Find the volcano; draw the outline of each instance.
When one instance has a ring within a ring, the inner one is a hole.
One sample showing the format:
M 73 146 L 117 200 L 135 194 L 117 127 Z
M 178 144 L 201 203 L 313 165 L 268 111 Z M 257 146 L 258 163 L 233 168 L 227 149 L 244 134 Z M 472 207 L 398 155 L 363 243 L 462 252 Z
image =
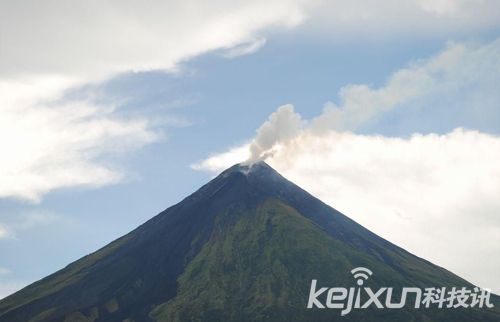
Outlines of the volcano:
M 238 164 L 228 169 L 179 203 L 165 210 L 134 230 L 97 251 L 74 262 L 57 272 L 32 284 L 0 301 L 0 322 L 33 322 L 37 321 L 84 322 L 116 321 L 125 322 L 162 321 L 442 321 L 500 321 L 500 299 L 492 294 L 490 307 L 414 307 L 413 302 L 399 309 L 378 308 L 375 304 L 342 315 L 340 310 L 325 307 L 326 292 L 319 292 L 323 286 L 353 289 L 358 286 L 350 271 L 359 267 L 368 268 L 373 275 L 364 274 L 364 286 L 374 290 L 393 286 L 396 298 L 403 287 L 423 288 L 460 287 L 475 288 L 470 283 L 448 271 L 412 254 L 376 235 L 287 180 L 264 162 L 258 162 L 250 165 Z M 316 291 L 317 302 L 308 303 Z M 318 285 L 313 290 L 312 280 Z

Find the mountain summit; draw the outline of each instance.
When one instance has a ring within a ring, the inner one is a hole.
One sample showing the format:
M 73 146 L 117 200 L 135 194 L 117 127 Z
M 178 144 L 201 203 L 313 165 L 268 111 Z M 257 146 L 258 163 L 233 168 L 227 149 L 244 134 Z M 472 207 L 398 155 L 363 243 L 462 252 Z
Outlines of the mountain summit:
M 374 305 L 343 315 L 336 309 L 320 308 L 315 301 L 310 309 L 313 279 L 321 286 L 351 288 L 357 287 L 350 270 L 359 267 L 369 268 L 373 274 L 364 284 L 374 290 L 384 287 L 402 288 L 463 287 L 474 288 L 471 284 L 446 270 L 411 254 L 371 232 L 287 180 L 264 162 L 238 164 L 228 169 L 179 203 L 167 209 L 126 235 L 80 260 L 0 301 L 0 322 L 28 322 L 42 321 L 79 322 L 122 321 L 126 322 L 161 321 L 458 321 L 500 321 L 498 297 L 492 295 L 493 308 L 425 308 L 377 309 Z M 318 294 L 324 304 L 326 292 Z

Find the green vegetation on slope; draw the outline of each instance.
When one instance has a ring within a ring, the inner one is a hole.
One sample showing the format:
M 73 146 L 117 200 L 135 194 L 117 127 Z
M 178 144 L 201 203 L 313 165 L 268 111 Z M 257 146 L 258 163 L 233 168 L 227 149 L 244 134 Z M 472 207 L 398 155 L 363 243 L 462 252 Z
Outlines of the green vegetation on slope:
M 349 270 L 358 266 L 368 266 L 375 272 L 370 285 L 375 288 L 387 285 L 387 281 L 391 281 L 391 286 L 403 285 L 408 282 L 405 277 L 376 261 L 369 255 L 360 252 L 328 235 L 320 228 L 290 207 L 271 198 L 252 211 L 246 211 L 235 216 L 224 214 L 219 215 L 214 233 L 198 255 L 190 262 L 185 271 L 178 279 L 179 285 L 177 296 L 169 301 L 158 306 L 149 315 L 156 321 L 333 321 L 337 319 L 344 321 L 417 321 L 426 320 L 425 312 L 418 313 L 414 310 L 392 310 L 374 311 L 369 314 L 356 312 L 341 318 L 339 310 L 306 310 L 311 279 L 318 279 L 324 286 L 355 286 Z M 228 217 L 239 218 L 233 223 Z M 449 320 L 443 316 L 442 321 Z

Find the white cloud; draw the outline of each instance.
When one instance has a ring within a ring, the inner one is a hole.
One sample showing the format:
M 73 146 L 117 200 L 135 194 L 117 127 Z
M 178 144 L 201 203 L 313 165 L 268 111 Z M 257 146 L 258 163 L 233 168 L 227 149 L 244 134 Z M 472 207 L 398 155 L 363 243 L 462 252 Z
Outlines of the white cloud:
M 500 260 L 493 255 L 500 253 L 500 201 L 497 196 L 500 189 L 500 138 L 472 131 L 457 129 L 447 135 L 415 135 L 408 139 L 391 138 L 331 132 L 320 135 L 305 132 L 273 156 L 269 162 L 289 178 L 326 202 L 347 214 L 361 224 L 393 242 L 412 252 L 447 268 L 483 286 L 500 290 L 500 279 L 496 273 L 500 270 Z
M 161 69 L 174 71 L 179 62 L 211 50 L 222 48 L 229 49 L 242 43 L 250 45 L 239 49 L 239 54 L 248 54 L 264 44 L 262 40 L 252 43 L 257 32 L 263 28 L 274 26 L 289 27 L 300 23 L 303 18 L 301 1 L 273 1 L 235 2 L 231 1 L 205 2 L 154 1 L 146 5 L 138 1 L 88 1 L 84 3 L 77 1 L 54 1 L 50 3 L 6 1 L 0 3 L 0 140 L 3 155 L 0 159 L 0 198 L 10 197 L 39 201 L 45 193 L 58 188 L 78 186 L 96 187 L 121 181 L 123 173 L 114 165 L 102 160 L 111 153 L 127 151 L 155 141 L 159 136 L 153 129 L 155 121 L 136 117 L 131 119 L 118 118 L 113 112 L 113 106 L 96 106 L 90 101 L 70 102 L 61 100 L 66 90 L 91 82 L 95 83 L 125 71 Z
M 251 154 L 249 148 L 251 144 L 246 144 L 241 146 L 230 149 L 224 153 L 214 154 L 206 159 L 202 161 L 191 166 L 195 170 L 200 170 L 198 171 L 206 170 L 214 172 L 219 172 L 223 170 L 229 166 L 249 159 Z
M 8 232 L 6 227 L 4 227 L 1 223 L 0 225 L 0 239 L 5 238 L 8 236 Z
M 403 31 L 411 36 L 421 30 L 438 32 L 440 24 L 451 30 L 482 29 L 500 25 L 500 6 L 497 0 L 414 0 L 408 1 L 392 0 L 376 1 L 356 0 L 322 1 L 305 0 L 247 1 L 151 1 L 146 5 L 140 1 L 72 1 L 52 0 L 50 4 L 33 1 L 2 1 L 0 5 L 0 38 L 2 42 L 0 73 L 2 78 L 24 74 L 48 75 L 53 73 L 78 76 L 85 78 L 106 77 L 119 72 L 131 70 L 171 69 L 180 61 L 214 49 L 228 48 L 263 40 L 257 35 L 273 27 L 295 27 L 307 18 L 311 23 L 328 24 L 321 32 L 329 33 L 350 34 L 355 29 L 361 37 L 375 29 L 383 37 L 393 32 Z
M 12 272 L 8 269 L 3 267 L 0 267 L 0 275 L 4 275 L 9 274 Z
M 370 39 L 385 40 L 390 38 L 427 37 L 446 37 L 452 35 L 470 35 L 482 31 L 499 27 L 500 21 L 500 3 L 495 0 L 409 0 L 405 1 L 393 0 L 374 1 L 370 0 L 341 0 L 337 1 L 324 1 L 309 14 L 312 18 L 308 20 L 308 28 L 331 39 L 351 40 Z
M 481 104 L 489 100 L 500 101 L 500 88 L 494 84 L 500 84 L 500 38 L 483 45 L 455 43 L 448 45 L 446 49 L 430 59 L 415 62 L 406 68 L 401 69 L 392 74 L 385 85 L 379 88 L 373 88 L 367 84 L 349 85 L 342 88 L 339 94 L 340 98 L 340 104 L 329 102 L 325 105 L 323 113 L 313 121 L 312 127 L 319 131 L 326 129 L 351 130 L 374 119 L 383 113 L 418 99 L 433 97 L 449 97 L 457 105 L 463 104 L 456 99 L 464 100 L 464 93 L 480 98 L 473 103 L 480 106 L 467 106 L 471 109 L 479 109 Z M 451 109 L 459 109 L 451 105 Z
M 88 1 L 84 3 L 77 1 L 52 1 L 52 5 L 35 1 L 22 2 L 14 1 L 3 1 L 1 5 L 0 34 L 2 45 L 0 68 L 1 76 L 16 75 L 23 73 L 50 74 L 55 72 L 66 75 L 77 75 L 86 78 L 106 77 L 115 73 L 132 70 L 171 69 L 180 61 L 211 50 L 235 46 L 253 39 L 255 33 L 265 27 L 278 26 L 289 27 L 299 23 L 303 20 L 304 1 L 281 0 L 267 1 L 260 0 L 251 2 L 235 1 L 151 1 L 146 5 L 140 1 Z
M 421 0 L 401 1 L 397 0 L 371 1 L 358 0 L 324 1 L 293 0 L 259 1 L 151 1 L 146 5 L 139 1 L 62 1 L 53 0 L 50 5 L 36 1 L 3 1 L 0 5 L 0 37 L 2 44 L 0 67 L 0 78 L 8 79 L 12 76 L 57 74 L 77 77 L 86 80 L 107 77 L 123 71 L 135 70 L 172 69 L 178 62 L 211 50 L 244 46 L 257 47 L 263 44 L 265 38 L 257 35 L 272 27 L 295 27 L 307 19 L 312 22 L 326 22 L 335 28 L 328 27 L 322 32 L 350 33 L 348 22 L 361 31 L 360 36 L 380 26 L 391 25 L 381 35 L 394 30 L 401 30 L 407 23 L 412 30 L 434 28 L 422 19 L 422 15 L 455 29 L 483 28 L 500 25 L 500 6 L 497 0 L 447 0 L 435 1 Z
M 109 154 L 132 149 L 154 141 L 158 136 L 151 130 L 148 120 L 138 118 L 127 120 L 114 117 L 112 109 L 97 106 L 84 102 L 62 103 L 52 104 L 57 98 L 59 85 L 68 81 L 61 78 L 27 78 L 8 83 L 0 83 L 0 145 L 2 149 L 2 158 L 0 158 L 0 197 L 15 197 L 38 202 L 43 194 L 58 188 L 76 186 L 98 186 L 119 181 L 122 176 L 120 172 L 100 163 L 99 159 Z
M 229 58 L 233 58 L 237 57 L 251 54 L 256 52 L 266 44 L 267 40 L 264 38 L 256 38 L 258 39 L 253 39 L 248 42 L 232 48 L 227 51 L 224 55 L 224 57 Z
M 49 212 L 44 212 L 38 211 L 36 212 L 29 212 L 17 215 L 12 219 L 5 222 L 0 223 L 0 239 L 4 238 L 11 239 L 17 239 L 16 234 L 20 232 L 33 230 L 34 229 L 54 223 L 57 220 L 61 218 Z

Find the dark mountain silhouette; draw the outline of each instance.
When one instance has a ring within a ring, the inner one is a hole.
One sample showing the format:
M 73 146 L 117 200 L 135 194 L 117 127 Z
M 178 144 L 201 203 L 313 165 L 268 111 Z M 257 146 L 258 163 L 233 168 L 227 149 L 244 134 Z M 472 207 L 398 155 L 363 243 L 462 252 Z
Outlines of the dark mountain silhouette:
M 312 278 L 323 286 L 356 287 L 350 271 L 356 267 L 367 267 L 374 273 L 365 284 L 375 290 L 381 287 L 435 287 L 442 286 L 473 287 L 470 283 L 444 269 L 413 255 L 369 231 L 284 178 L 265 163 L 259 162 L 250 166 L 241 164 L 231 167 L 187 198 L 162 212 L 133 231 L 80 260 L 0 301 L 0 322 L 63 321 L 67 322 L 96 321 L 334 321 L 500 321 L 499 298 L 491 295 L 495 308 L 439 309 L 412 309 L 410 304 L 401 309 L 357 309 L 342 317 L 338 309 L 307 308 Z

